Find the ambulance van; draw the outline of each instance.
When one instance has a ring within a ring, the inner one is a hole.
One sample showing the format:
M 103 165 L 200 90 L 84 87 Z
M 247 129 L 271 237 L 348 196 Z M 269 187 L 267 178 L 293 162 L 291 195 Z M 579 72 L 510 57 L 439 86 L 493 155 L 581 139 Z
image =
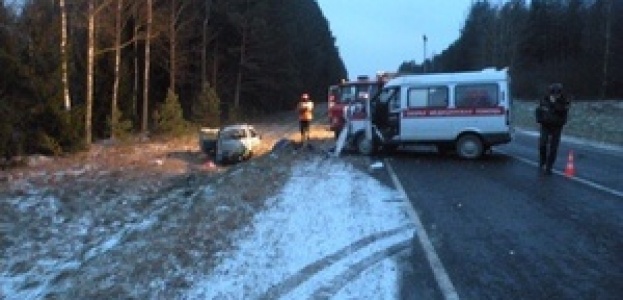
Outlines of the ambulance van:
M 486 69 L 481 71 L 435 74 L 401 75 L 387 82 L 379 93 L 369 101 L 366 109 L 370 111 L 370 118 L 366 124 L 351 132 L 355 146 L 362 154 L 369 155 L 380 148 L 395 149 L 401 146 L 416 144 L 424 144 L 435 145 L 440 152 L 456 152 L 461 158 L 472 159 L 479 158 L 493 146 L 511 142 L 511 96 L 509 88 L 509 76 L 507 70 Z

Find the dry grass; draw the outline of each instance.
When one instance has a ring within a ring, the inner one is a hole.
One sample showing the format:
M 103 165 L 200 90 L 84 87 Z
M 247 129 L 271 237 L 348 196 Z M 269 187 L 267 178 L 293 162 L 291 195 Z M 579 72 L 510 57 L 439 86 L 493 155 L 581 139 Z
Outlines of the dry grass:
M 620 145 L 623 145 L 623 112 L 623 101 L 607 101 L 591 102 L 573 101 L 569 114 L 568 123 L 564 129 L 564 134 L 587 139 L 594 141 Z M 537 125 L 534 118 L 534 110 L 536 106 L 536 102 L 532 101 L 524 101 L 518 100 L 514 102 L 513 111 L 513 122 L 516 126 L 532 130 L 537 130 Z
M 123 298 L 133 294 L 141 298 L 150 298 L 150 293 L 173 297 L 176 290 L 187 286 L 189 281 L 182 272 L 170 274 L 176 270 L 191 269 L 201 274 L 208 274 L 219 258 L 219 253 L 230 249 L 236 234 L 244 234 L 243 229 L 251 226 L 253 217 L 265 209 L 267 199 L 276 196 L 291 175 L 292 166 L 322 154 L 333 144 L 332 134 L 321 121 L 312 126 L 312 144 L 315 150 L 296 149 L 295 144 L 271 153 L 274 143 L 280 139 L 298 140 L 298 125 L 295 118 L 289 114 L 253 123 L 263 137 L 263 144 L 257 156 L 246 162 L 213 168 L 206 165 L 208 157 L 200 152 L 197 137 L 192 136 L 169 140 L 157 140 L 117 145 L 102 143 L 94 145 L 90 151 L 69 157 L 37 158 L 27 167 L 13 169 L 6 173 L 7 180 L 1 183 L 0 198 L 5 199 L 19 199 L 23 201 L 58 201 L 58 210 L 49 211 L 52 215 L 19 212 L 9 201 L 0 201 L 0 206 L 6 213 L 0 219 L 2 224 L 9 224 L 15 229 L 10 240 L 0 240 L 7 248 L 2 253 L 2 257 L 10 257 L 7 251 L 16 250 L 29 259 L 15 264 L 11 269 L 28 272 L 38 260 L 53 257 L 83 260 L 64 251 L 66 244 L 79 249 L 93 249 L 102 246 L 112 235 L 120 235 L 119 245 L 103 253 L 84 260 L 79 269 L 64 270 L 52 280 L 55 285 L 69 287 L 50 298 L 68 298 L 91 299 L 100 297 Z M 71 233 L 82 226 L 89 232 L 88 236 L 78 238 Z M 33 248 L 21 246 L 17 236 L 28 241 Z M 34 212 L 47 206 L 43 202 L 28 209 Z M 153 221 L 147 230 L 141 229 L 140 222 Z M 42 192 L 31 197 L 32 188 Z M 55 219 L 64 221 L 58 224 L 49 223 Z

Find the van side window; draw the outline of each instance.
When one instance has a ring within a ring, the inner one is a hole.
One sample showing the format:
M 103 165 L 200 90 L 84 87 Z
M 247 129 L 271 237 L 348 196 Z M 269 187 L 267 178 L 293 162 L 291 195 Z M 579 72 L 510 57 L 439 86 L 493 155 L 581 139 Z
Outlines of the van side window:
M 447 87 L 430 87 L 428 88 L 414 88 L 409 90 L 408 97 L 408 104 L 409 108 L 420 108 L 431 107 L 444 108 L 448 106 L 448 98 L 449 93 Z
M 496 107 L 499 103 L 499 89 L 497 84 L 467 84 L 463 85 L 457 85 L 455 88 L 455 96 L 456 102 L 455 104 L 457 108 L 489 107 Z
M 428 104 L 429 107 L 433 107 L 444 108 L 448 106 L 448 101 L 449 95 L 448 88 L 446 87 L 437 87 L 435 88 L 429 88 L 428 91 L 429 91 Z

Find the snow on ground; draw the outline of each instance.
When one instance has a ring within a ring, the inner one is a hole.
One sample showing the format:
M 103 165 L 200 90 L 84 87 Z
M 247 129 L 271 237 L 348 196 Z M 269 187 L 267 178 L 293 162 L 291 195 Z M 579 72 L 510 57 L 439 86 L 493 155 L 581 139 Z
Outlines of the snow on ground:
M 338 299 L 397 299 L 398 267 L 392 263 L 390 250 L 397 252 L 407 250 L 409 241 L 413 236 L 413 229 L 401 202 L 395 201 L 397 195 L 367 175 L 342 163 L 329 163 L 316 160 L 296 169 L 292 177 L 278 196 L 270 200 L 270 209 L 256 216 L 253 227 L 241 232 L 237 250 L 224 256 L 215 271 L 193 285 L 186 297 L 190 299 L 312 299 L 330 297 Z
M 327 158 L 322 155 L 306 154 L 288 171 L 290 164 L 272 168 L 269 180 L 284 178 L 284 184 L 271 185 L 254 176 L 266 176 L 264 163 L 278 163 L 278 156 L 252 162 L 223 175 L 217 180 L 194 175 L 177 179 L 172 184 L 136 185 L 117 178 L 102 184 L 102 173 L 94 169 L 70 174 L 78 181 L 54 188 L 56 175 L 41 176 L 50 186 L 39 185 L 26 180 L 15 181 L 9 190 L 0 194 L 0 299 L 128 299 L 296 299 L 323 298 L 346 299 L 397 299 L 399 268 L 394 262 L 394 256 L 409 251 L 414 229 L 409 220 L 404 202 L 400 202 L 395 192 L 341 159 Z M 277 188 L 267 200 L 254 199 L 249 183 L 256 181 L 266 189 Z M 237 185 L 236 176 L 243 184 Z

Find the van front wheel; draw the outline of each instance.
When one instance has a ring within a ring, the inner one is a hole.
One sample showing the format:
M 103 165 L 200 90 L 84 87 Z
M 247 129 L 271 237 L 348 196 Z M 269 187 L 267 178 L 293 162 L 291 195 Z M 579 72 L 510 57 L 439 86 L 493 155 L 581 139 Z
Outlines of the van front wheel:
M 369 155 L 373 154 L 374 150 L 374 142 L 371 140 L 366 138 L 365 134 L 358 134 L 356 140 L 356 144 L 358 152 L 363 155 Z
M 484 151 L 484 146 L 481 139 L 477 135 L 471 134 L 465 134 L 458 139 L 456 145 L 456 149 L 457 153 L 461 158 L 468 159 L 475 159 L 480 158 Z

